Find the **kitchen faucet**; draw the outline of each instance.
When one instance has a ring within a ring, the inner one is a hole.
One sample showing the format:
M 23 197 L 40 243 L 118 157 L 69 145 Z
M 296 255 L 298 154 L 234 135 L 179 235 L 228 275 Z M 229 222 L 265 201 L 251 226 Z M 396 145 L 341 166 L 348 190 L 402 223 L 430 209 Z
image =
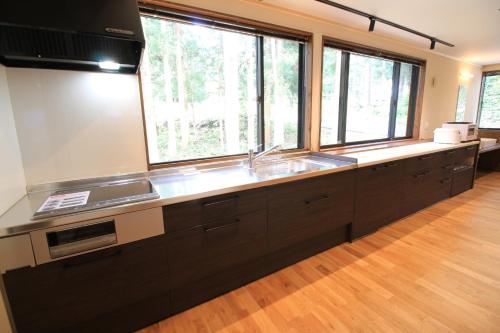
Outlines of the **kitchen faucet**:
M 273 152 L 279 152 L 281 149 L 281 145 L 277 145 L 272 147 L 257 154 L 254 153 L 254 149 L 250 149 L 248 153 L 248 167 L 251 169 L 255 168 L 255 162 L 272 153 Z

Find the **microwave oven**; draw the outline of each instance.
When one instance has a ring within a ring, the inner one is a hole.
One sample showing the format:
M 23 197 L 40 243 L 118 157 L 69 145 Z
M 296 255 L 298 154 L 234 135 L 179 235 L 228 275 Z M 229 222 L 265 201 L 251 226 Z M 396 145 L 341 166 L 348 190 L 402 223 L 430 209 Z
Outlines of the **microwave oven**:
M 462 142 L 477 140 L 478 136 L 478 128 L 476 124 L 468 122 L 448 122 L 443 124 L 442 128 L 455 128 L 459 130 L 460 134 L 460 138 Z

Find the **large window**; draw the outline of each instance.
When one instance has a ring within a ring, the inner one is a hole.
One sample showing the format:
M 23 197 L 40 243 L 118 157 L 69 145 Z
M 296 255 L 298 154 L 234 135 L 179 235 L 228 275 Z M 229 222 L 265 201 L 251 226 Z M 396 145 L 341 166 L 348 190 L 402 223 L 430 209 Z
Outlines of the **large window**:
M 246 28 L 242 30 L 232 25 L 197 19 L 162 16 L 143 15 L 142 19 L 146 40 L 146 48 L 141 68 L 141 78 L 149 158 L 150 164 L 242 154 L 251 149 L 261 150 L 279 144 L 285 149 L 303 148 L 303 112 L 304 40 L 261 34 Z
M 321 146 L 325 147 L 341 145 L 407 138 L 412 136 L 413 124 L 418 86 L 419 64 L 389 57 L 378 56 L 340 47 L 333 45 L 325 45 L 323 56 L 323 71 L 321 125 Z
M 479 127 L 486 129 L 500 129 L 500 72 L 490 72 L 484 74 L 483 79 L 479 118 Z

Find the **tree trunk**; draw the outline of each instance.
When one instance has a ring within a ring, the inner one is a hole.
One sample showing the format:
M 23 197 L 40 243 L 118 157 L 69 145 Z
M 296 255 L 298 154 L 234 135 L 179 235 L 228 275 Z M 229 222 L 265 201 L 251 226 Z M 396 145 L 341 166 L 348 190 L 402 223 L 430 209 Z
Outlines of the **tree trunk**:
M 181 111 L 180 113 L 181 127 L 181 142 L 182 148 L 187 148 L 189 141 L 189 113 L 187 103 L 185 85 L 184 62 L 183 56 L 182 39 L 182 33 L 180 25 L 176 23 L 175 27 L 176 37 L 176 61 L 177 77 L 178 91 L 179 103 Z
M 141 81 L 143 97 L 144 112 L 146 124 L 146 131 L 148 142 L 148 153 L 150 162 L 156 162 L 160 161 L 159 155 L 156 116 L 157 111 L 154 103 L 151 84 L 151 76 L 148 47 L 146 45 L 141 68 Z
M 170 45 L 165 43 L 162 54 L 163 54 L 163 71 L 164 89 L 166 104 L 167 119 L 168 129 L 168 154 L 169 158 L 173 157 L 177 155 L 176 128 L 176 121 L 174 104 L 172 86 L 172 70 L 170 64 L 169 57 L 169 53 Z M 162 36 L 163 36 L 165 41 L 168 33 L 167 24 L 166 22 L 162 20 L 161 25 Z
M 256 128 L 255 124 L 256 108 L 256 90 L 254 81 L 255 77 L 255 73 L 252 68 L 256 68 L 253 59 L 253 50 L 249 49 L 247 53 L 247 75 L 246 79 L 247 99 L 247 113 L 248 117 L 247 122 L 247 135 L 248 149 L 253 149 L 256 147 L 257 143 L 255 139 L 256 137 Z
M 239 109 L 238 86 L 238 67 L 239 55 L 238 50 L 235 46 L 238 42 L 238 37 L 235 33 L 223 32 L 224 74 L 225 100 L 225 124 L 224 124 L 226 139 L 226 153 L 231 154 L 235 154 L 240 152 L 239 133 Z
M 336 135 L 335 140 L 339 139 L 338 138 L 338 127 L 340 95 L 341 71 L 341 54 L 343 54 L 339 51 L 335 53 L 335 74 L 334 78 L 333 97 L 333 114 L 337 116 L 332 117 L 332 123 L 331 128 L 335 130 Z
M 286 106 L 285 92 L 283 88 L 283 83 L 278 72 L 278 55 L 281 54 L 282 41 L 273 38 L 272 41 L 271 54 L 272 52 L 272 66 L 274 93 L 274 105 L 272 117 L 273 123 L 273 140 L 272 145 L 283 144 L 284 142 L 284 122 Z

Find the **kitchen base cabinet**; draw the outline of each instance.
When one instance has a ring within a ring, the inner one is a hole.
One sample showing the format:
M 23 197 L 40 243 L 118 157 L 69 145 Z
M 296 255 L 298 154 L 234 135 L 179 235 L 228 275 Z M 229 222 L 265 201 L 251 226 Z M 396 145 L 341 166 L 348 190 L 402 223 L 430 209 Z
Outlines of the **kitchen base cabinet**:
M 220 272 L 230 270 L 235 266 L 267 253 L 267 210 L 258 211 L 233 217 L 224 217 L 202 226 L 168 235 L 169 251 L 169 263 L 171 275 L 171 286 L 175 288 Z
M 3 275 L 4 284 L 12 313 L 18 333 L 32 333 L 48 332 L 52 333 L 81 332 L 119 332 L 130 331 L 143 327 L 166 317 L 171 313 L 166 250 L 166 242 L 164 236 L 160 236 L 125 245 L 102 250 L 29 268 L 24 268 L 8 272 Z
M 357 170 L 354 221 L 352 225 L 352 239 L 358 238 L 373 232 L 379 228 L 392 222 L 400 218 L 400 209 L 402 193 L 402 161 L 393 162 L 376 165 Z
M 453 182 L 451 188 L 451 195 L 454 196 L 466 191 L 473 187 L 474 175 L 474 168 L 467 168 L 467 169 L 454 172 L 453 178 Z
M 354 172 L 349 171 L 270 187 L 268 195 L 269 225 L 268 235 L 270 251 L 275 251 L 307 240 L 326 233 L 331 232 L 352 223 L 354 214 Z
M 478 145 L 473 145 L 475 146 L 471 146 L 457 150 L 457 156 L 455 166 L 453 173 L 451 195 L 457 195 L 463 192 L 472 188 L 473 186 L 478 156 Z
M 454 157 L 457 152 L 452 150 L 403 160 L 404 166 L 403 195 L 401 213 L 403 217 L 409 215 L 447 198 L 450 196 L 453 170 L 454 166 Z
M 348 241 L 350 236 L 350 226 L 345 226 L 335 230 L 282 249 L 231 267 L 232 268 L 206 277 L 197 281 L 193 281 L 185 285 L 172 290 L 172 309 L 174 313 L 178 313 L 223 294 L 252 282 L 258 279 L 305 259 L 319 253 Z

